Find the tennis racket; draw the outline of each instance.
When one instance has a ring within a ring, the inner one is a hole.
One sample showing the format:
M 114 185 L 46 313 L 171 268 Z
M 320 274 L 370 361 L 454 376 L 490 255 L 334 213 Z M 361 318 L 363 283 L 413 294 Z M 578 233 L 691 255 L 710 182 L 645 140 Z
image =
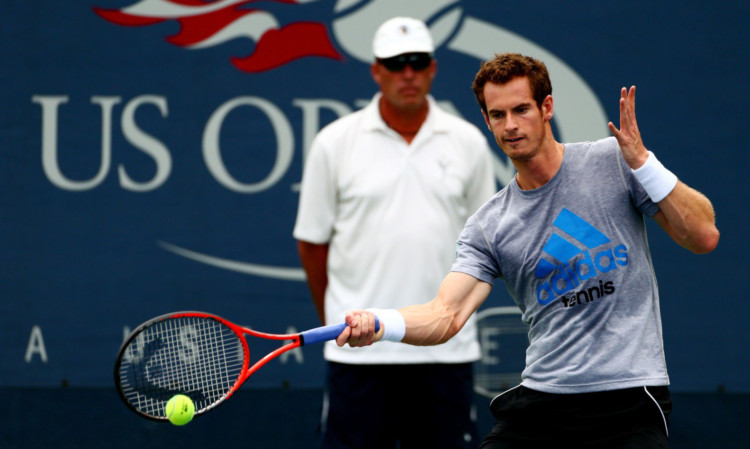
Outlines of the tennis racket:
M 142 324 L 129 335 L 119 349 L 114 368 L 114 379 L 119 395 L 128 407 L 143 417 L 158 421 L 167 421 L 165 410 L 166 403 L 176 394 L 184 394 L 191 398 L 195 405 L 195 416 L 211 410 L 229 398 L 254 373 L 271 360 L 283 353 L 306 344 L 322 342 L 335 339 L 347 327 L 345 323 L 320 327 L 294 334 L 268 334 L 237 325 L 215 315 L 201 312 L 186 311 L 167 314 L 152 319 Z M 272 351 L 250 366 L 250 352 L 247 339 L 247 335 L 269 340 L 292 341 Z M 376 319 L 376 331 L 380 329 Z
M 481 359 L 475 362 L 474 377 L 474 391 L 486 397 L 493 398 L 514 385 L 518 385 L 521 381 L 521 375 L 525 365 L 525 351 L 528 345 L 528 326 L 521 321 L 521 311 L 516 307 L 493 307 L 482 310 L 476 313 L 478 335 L 480 340 L 481 352 Z

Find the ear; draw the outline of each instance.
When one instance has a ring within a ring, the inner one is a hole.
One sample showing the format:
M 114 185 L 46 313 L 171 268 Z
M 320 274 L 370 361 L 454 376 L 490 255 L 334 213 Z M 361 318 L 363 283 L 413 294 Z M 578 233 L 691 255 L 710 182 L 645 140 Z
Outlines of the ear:
M 431 82 L 435 78 L 437 69 L 437 63 L 436 59 L 433 58 L 430 63 L 430 65 L 428 69 L 430 72 L 430 78 Z
M 370 67 L 371 71 L 371 75 L 376 83 L 376 84 L 380 85 L 380 70 L 381 66 L 376 62 L 373 62 Z
M 542 111 L 543 117 L 545 121 L 551 121 L 553 114 L 553 99 L 551 95 L 547 95 L 547 97 L 543 100 L 542 107 Z
M 488 130 L 492 131 L 488 117 L 488 115 L 485 109 L 481 109 L 482 114 L 484 118 Z

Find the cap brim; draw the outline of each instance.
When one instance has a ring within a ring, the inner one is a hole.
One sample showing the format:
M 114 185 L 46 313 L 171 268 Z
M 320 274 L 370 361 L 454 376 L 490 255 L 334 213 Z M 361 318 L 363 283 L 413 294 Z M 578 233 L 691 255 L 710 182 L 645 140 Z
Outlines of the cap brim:
M 403 54 L 412 53 L 427 53 L 431 54 L 434 50 L 431 46 L 425 45 L 414 45 L 408 46 L 399 45 L 386 47 L 380 49 L 375 53 L 375 57 L 382 59 L 389 58 Z

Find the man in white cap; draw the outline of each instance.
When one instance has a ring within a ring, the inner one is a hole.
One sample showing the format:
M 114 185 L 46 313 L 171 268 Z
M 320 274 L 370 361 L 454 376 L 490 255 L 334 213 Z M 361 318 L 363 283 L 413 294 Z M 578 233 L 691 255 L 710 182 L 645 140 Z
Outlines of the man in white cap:
M 383 23 L 374 35 L 371 74 L 380 89 L 368 106 L 325 127 L 314 140 L 305 165 L 294 234 L 315 306 L 323 323 L 337 323 L 347 310 L 363 308 L 397 309 L 407 304 L 429 301 L 454 259 L 456 240 L 468 217 L 496 192 L 490 148 L 483 134 L 473 125 L 440 109 L 429 93 L 436 71 L 433 41 L 423 21 L 398 16 Z M 329 341 L 324 350 L 328 371 L 322 421 L 323 448 L 424 448 L 476 448 L 478 441 L 473 411 L 472 364 L 480 354 L 473 318 L 460 334 L 444 345 L 422 348 L 387 342 L 367 348 L 340 347 Z M 361 416 L 363 403 L 370 416 Z

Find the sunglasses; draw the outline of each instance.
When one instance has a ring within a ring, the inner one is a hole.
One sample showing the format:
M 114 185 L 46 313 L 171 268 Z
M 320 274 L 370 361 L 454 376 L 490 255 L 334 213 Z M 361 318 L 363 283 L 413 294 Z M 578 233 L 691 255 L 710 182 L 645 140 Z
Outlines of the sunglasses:
M 388 71 L 395 72 L 399 72 L 405 69 L 406 65 L 411 66 L 414 71 L 421 71 L 426 69 L 430 65 L 432 58 L 429 53 L 410 53 L 408 54 L 404 54 L 389 58 L 382 59 L 378 58 L 378 62 L 384 66 Z

